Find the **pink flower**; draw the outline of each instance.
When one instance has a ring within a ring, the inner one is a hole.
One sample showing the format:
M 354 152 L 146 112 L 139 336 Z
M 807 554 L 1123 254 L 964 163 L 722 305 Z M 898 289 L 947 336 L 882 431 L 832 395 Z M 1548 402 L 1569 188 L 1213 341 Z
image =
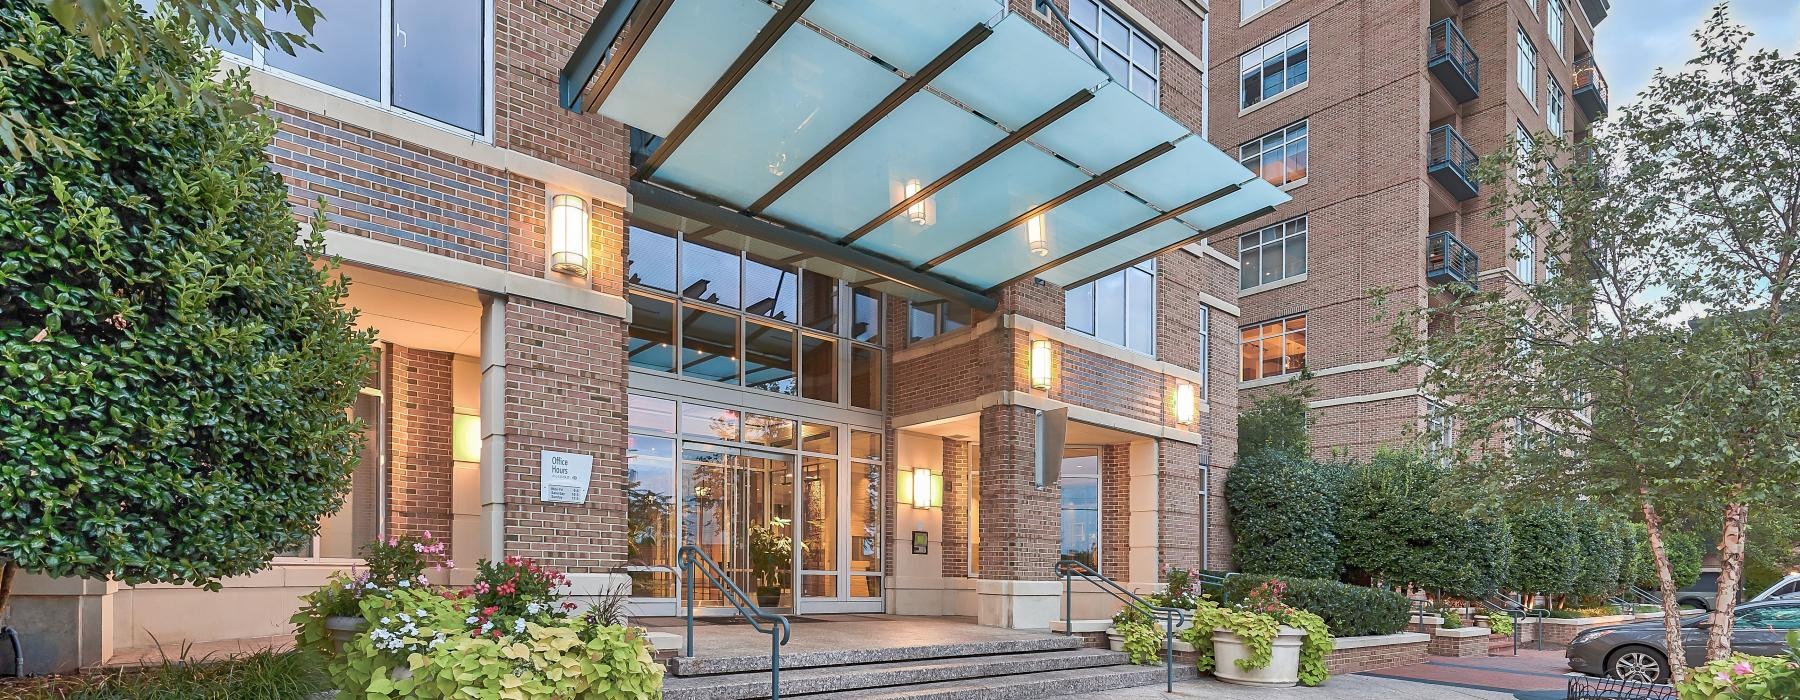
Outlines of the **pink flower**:
M 1724 672 L 1720 672 L 1715 674 L 1715 679 L 1722 683 L 1731 683 L 1731 679 Z
M 1739 676 L 1751 675 L 1754 669 L 1748 661 L 1738 661 L 1732 668 L 1733 674 Z
M 422 538 L 428 540 L 432 538 L 432 534 L 429 530 L 422 532 Z
M 446 560 L 443 565 L 444 568 L 455 568 L 455 564 L 454 560 Z

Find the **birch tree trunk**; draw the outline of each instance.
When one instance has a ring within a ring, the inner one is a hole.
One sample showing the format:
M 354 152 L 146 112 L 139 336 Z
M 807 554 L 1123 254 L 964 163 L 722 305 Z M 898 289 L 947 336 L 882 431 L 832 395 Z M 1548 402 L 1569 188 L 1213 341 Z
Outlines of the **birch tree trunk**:
M 1735 609 L 1743 570 L 1745 543 L 1744 538 L 1749 504 L 1736 499 L 1725 507 L 1723 527 L 1719 544 L 1720 572 L 1717 582 L 1717 597 L 1710 616 L 1711 625 L 1706 649 L 1706 657 L 1709 662 L 1725 658 L 1730 655 Z
M 1648 488 L 1640 487 L 1640 506 L 1645 522 L 1662 602 L 1664 635 L 1664 646 L 1668 651 L 1668 670 L 1670 682 L 1681 683 L 1686 677 L 1686 658 L 1681 636 L 1680 619 L 1672 568 L 1662 533 L 1661 517 L 1650 499 Z

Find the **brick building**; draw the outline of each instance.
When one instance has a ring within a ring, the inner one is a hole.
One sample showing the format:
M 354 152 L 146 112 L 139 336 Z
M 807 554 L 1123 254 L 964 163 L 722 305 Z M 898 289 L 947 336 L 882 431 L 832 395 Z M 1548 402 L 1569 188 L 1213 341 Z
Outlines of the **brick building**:
M 693 542 L 772 609 L 975 616 L 984 624 L 1042 629 L 1060 608 L 1055 564 L 1073 557 L 1140 591 L 1154 585 L 1165 566 L 1229 567 L 1221 484 L 1235 453 L 1237 260 L 1205 239 L 1287 199 L 1206 142 L 1205 6 L 1193 0 L 1060 0 L 1053 6 L 990 0 L 635 0 L 313 0 L 326 15 L 314 34 L 323 51 L 295 56 L 225 45 L 281 125 L 268 155 L 304 221 L 324 201 L 327 249 L 342 259 L 362 325 L 379 330 L 382 365 L 351 414 L 369 424 L 367 448 L 344 509 L 326 519 L 315 543 L 213 593 L 184 587 L 23 578 L 14 618 L 52 668 L 97 663 L 133 647 L 285 635 L 298 596 L 357 563 L 358 547 L 380 536 L 428 532 L 451 543 L 450 583 L 469 580 L 477 558 L 526 555 L 570 573 L 577 599 L 628 590 L 638 614 L 672 614 L 681 603 L 676 547 Z M 793 541 L 794 556 L 775 567 L 758 566 L 762 536 Z M 700 607 L 726 613 L 716 591 L 699 586 Z
M 1606 16 L 1606 0 L 1343 0 L 1243 0 L 1218 4 L 1211 22 L 1210 139 L 1294 198 L 1273 213 L 1212 239 L 1214 246 L 1240 259 L 1240 386 L 1244 403 L 1308 370 L 1315 378 L 1311 402 L 1315 448 L 1361 456 L 1420 431 L 1431 416 L 1431 400 L 1420 392 L 1421 371 L 1395 368 L 1387 321 L 1376 321 L 1370 290 L 1388 289 L 1396 304 L 1428 305 L 1443 299 L 1433 286 L 1464 281 L 1488 289 L 1530 283 L 1552 273 L 1537 237 L 1490 219 L 1489 197 L 1472 180 L 1474 159 L 1501 149 L 1522 132 L 1578 139 L 1606 109 L 1607 88 L 1592 58 L 1594 26 Z

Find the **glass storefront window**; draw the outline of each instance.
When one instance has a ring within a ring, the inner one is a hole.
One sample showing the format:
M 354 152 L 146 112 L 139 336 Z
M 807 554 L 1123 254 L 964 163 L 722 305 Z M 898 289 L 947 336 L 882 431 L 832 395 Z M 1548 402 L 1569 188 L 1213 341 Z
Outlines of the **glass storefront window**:
M 635 432 L 648 432 L 668 435 L 676 432 L 675 401 L 639 395 L 630 395 L 628 401 L 628 416 L 629 428 Z
M 838 567 L 837 489 L 838 479 L 838 462 L 835 458 L 807 457 L 803 460 L 800 478 L 802 525 L 802 569 L 810 571 L 835 571 Z M 829 595 L 835 595 L 835 586 Z
M 854 291 L 852 299 L 852 325 L 849 335 L 856 340 L 879 344 L 881 340 L 883 321 L 881 315 L 881 294 L 860 288 Z
M 657 371 L 668 372 L 674 370 L 674 306 L 671 302 L 639 294 L 630 294 L 633 318 L 629 328 L 628 361 L 633 366 Z
M 837 597 L 838 579 L 837 575 L 815 575 L 809 574 L 802 577 L 803 582 L 802 595 L 809 597 Z
M 809 452 L 836 455 L 838 451 L 837 427 L 829 425 L 810 423 L 803 423 L 801 428 L 802 438 L 802 450 Z
M 803 336 L 801 343 L 802 364 L 801 395 L 805 398 L 834 403 L 838 402 L 837 341 L 808 334 Z
M 672 237 L 632 226 L 629 231 L 628 283 L 669 292 L 676 292 L 676 240 Z
M 739 307 L 739 284 L 740 262 L 738 253 L 720 248 L 706 243 L 684 240 L 680 247 L 680 272 L 681 296 L 691 299 L 735 309 Z
M 794 332 L 786 328 L 755 322 L 746 322 L 744 342 L 745 346 L 744 377 L 745 386 L 787 395 L 794 395 L 798 393 L 795 356 Z
M 683 403 L 681 410 L 681 423 L 682 433 L 687 436 L 732 441 L 739 441 L 740 414 L 734 410 L 710 407 L 692 403 Z
M 776 262 L 764 261 L 752 256 L 746 256 L 744 270 L 744 310 L 749 314 L 792 323 L 796 318 L 796 308 L 798 280 L 796 271 L 790 266 L 783 266 Z
M 883 447 L 881 434 L 854 429 L 850 431 L 851 437 L 851 457 L 855 459 L 862 459 L 881 462 Z
M 633 435 L 629 437 L 627 499 L 627 567 L 642 567 L 652 570 L 633 573 L 634 594 L 647 597 L 673 597 L 673 572 L 676 546 L 674 489 L 675 485 L 674 457 L 675 439 Z
M 850 402 L 855 408 L 878 409 L 882 408 L 883 390 L 883 377 L 880 354 L 875 349 L 862 346 L 852 346 L 851 351 L 851 373 Z
M 829 276 L 809 271 L 802 271 L 802 309 L 804 316 L 802 325 L 808 328 L 834 334 L 837 330 L 838 309 L 837 302 L 838 280 Z
M 849 570 L 853 572 L 881 572 L 883 568 L 883 556 L 881 507 L 885 501 L 882 495 L 882 467 L 873 463 L 853 462 L 850 466 L 850 490 L 847 516 L 850 534 Z M 852 597 L 857 596 L 856 579 L 861 577 L 852 577 Z M 875 594 L 879 595 L 878 583 Z
M 1100 476 L 1099 451 L 1091 448 L 1071 448 L 1065 452 L 1060 479 L 1061 503 L 1061 554 L 1063 558 L 1079 561 L 1100 572 L 1100 527 L 1099 506 Z
M 738 381 L 737 338 L 738 325 L 736 317 L 694 309 L 685 311 L 682 327 L 681 371 L 686 376 L 735 385 Z
M 744 421 L 744 442 L 769 447 L 790 449 L 794 448 L 795 421 L 771 416 L 748 414 Z

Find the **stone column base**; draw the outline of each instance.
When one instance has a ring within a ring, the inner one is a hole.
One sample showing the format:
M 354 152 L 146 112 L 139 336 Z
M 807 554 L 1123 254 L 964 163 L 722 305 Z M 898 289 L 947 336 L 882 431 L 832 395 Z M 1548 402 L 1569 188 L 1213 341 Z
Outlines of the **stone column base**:
M 978 622 L 983 625 L 1019 629 L 1048 629 L 1051 621 L 1062 619 L 1062 581 L 1016 581 L 983 579 L 978 582 Z

